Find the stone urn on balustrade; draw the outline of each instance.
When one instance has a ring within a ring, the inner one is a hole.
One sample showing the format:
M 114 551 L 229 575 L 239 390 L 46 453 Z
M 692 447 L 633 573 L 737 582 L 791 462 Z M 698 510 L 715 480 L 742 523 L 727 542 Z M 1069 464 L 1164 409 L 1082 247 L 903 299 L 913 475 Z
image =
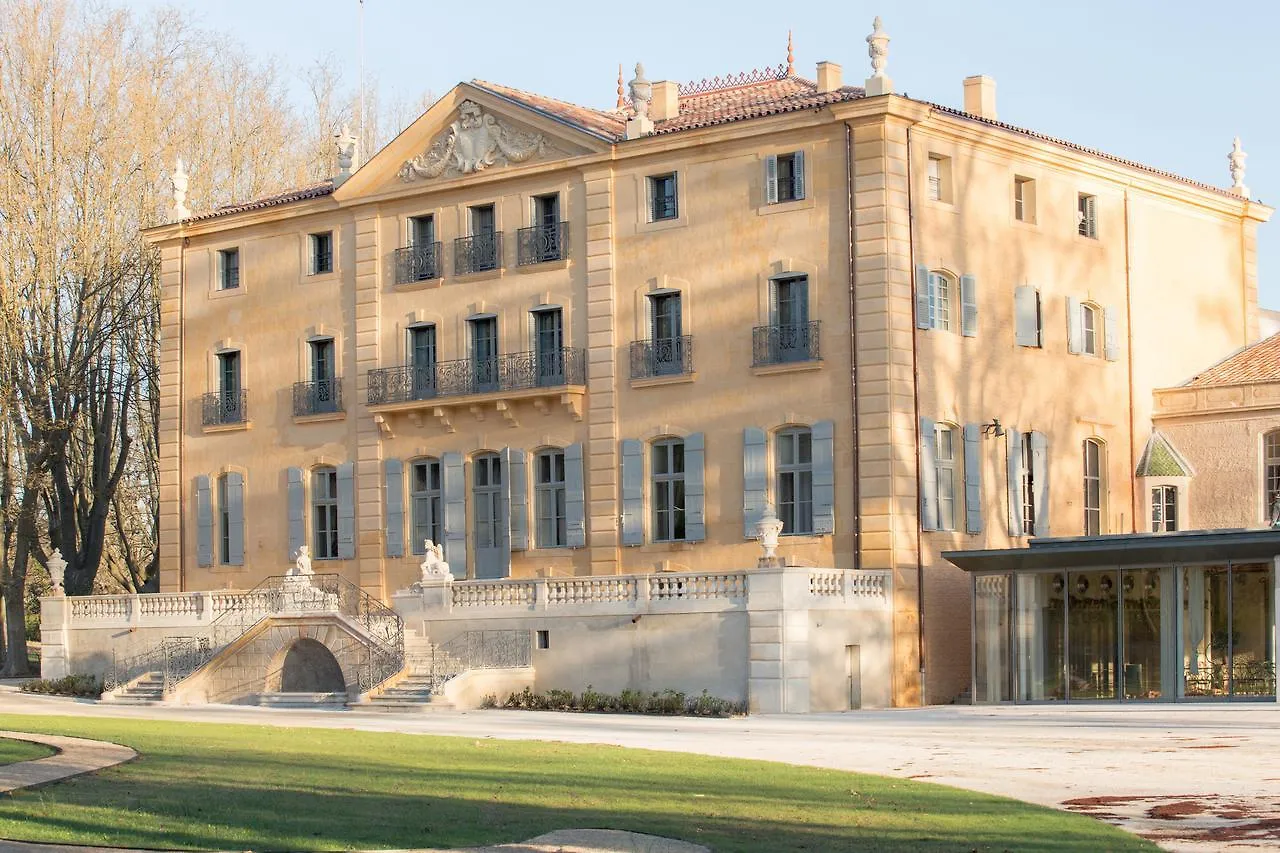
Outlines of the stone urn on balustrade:
M 761 517 L 755 525 L 756 538 L 762 548 L 763 554 L 758 560 L 758 568 L 769 568 L 782 567 L 785 563 L 776 553 L 780 537 L 784 524 L 776 515 L 773 507 L 769 505 L 765 509 Z

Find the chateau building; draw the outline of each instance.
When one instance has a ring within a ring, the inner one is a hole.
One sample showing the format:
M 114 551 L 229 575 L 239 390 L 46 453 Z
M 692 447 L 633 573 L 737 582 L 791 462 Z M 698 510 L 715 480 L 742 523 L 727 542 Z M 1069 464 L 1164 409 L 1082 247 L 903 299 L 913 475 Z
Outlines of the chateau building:
M 961 109 L 897 95 L 885 69 L 887 39 L 878 26 L 870 41 L 874 74 L 860 86 L 844 85 L 840 65 L 820 62 L 811 81 L 789 66 L 688 85 L 634 78 L 614 109 L 593 109 L 485 81 L 462 82 L 360 168 L 296 192 L 194 215 L 179 205 L 174 221 L 146 232 L 162 254 L 161 443 L 161 591 L 246 589 L 287 568 L 299 549 L 384 602 L 416 579 L 426 540 L 438 543 L 457 578 L 527 578 L 718 570 L 756 565 L 756 524 L 769 507 L 784 524 L 780 554 L 798 565 L 889 571 L 892 591 L 892 699 L 897 705 L 949 701 L 970 686 L 970 579 L 941 552 L 1019 547 L 1032 537 L 1148 531 L 1153 487 L 1136 473 L 1152 438 L 1153 394 L 1258 338 L 1255 228 L 1272 214 L 1243 189 L 1209 186 L 997 120 L 993 80 L 966 78 Z

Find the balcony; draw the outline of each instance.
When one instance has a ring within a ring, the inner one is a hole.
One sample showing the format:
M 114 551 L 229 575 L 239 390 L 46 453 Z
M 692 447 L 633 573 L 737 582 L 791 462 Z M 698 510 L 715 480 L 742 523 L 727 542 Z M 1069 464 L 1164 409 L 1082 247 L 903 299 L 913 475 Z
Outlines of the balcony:
M 630 355 L 632 380 L 688 375 L 693 374 L 693 348 L 692 335 L 678 337 L 632 342 Z
M 295 383 L 293 387 L 293 413 L 295 417 L 304 417 L 339 413 L 343 412 L 341 396 L 341 381 L 338 377 L 321 380 Z
M 820 320 L 802 324 L 756 326 L 753 331 L 753 367 L 760 367 L 816 361 L 820 361 Z
M 456 238 L 454 244 L 455 276 L 496 270 L 501 267 L 502 255 L 502 244 L 500 231 Z
M 243 424 L 247 422 L 247 390 L 242 389 L 237 391 L 225 392 L 213 392 L 204 394 L 202 398 L 202 424 L 206 427 L 212 427 Z
M 517 229 L 517 263 L 521 266 L 532 265 L 562 260 L 566 258 L 568 253 L 568 222 L 560 222 Z
M 442 267 L 441 263 L 442 251 L 440 241 L 421 245 L 415 245 L 397 249 L 395 253 L 396 284 L 404 284 L 442 278 Z
M 378 406 L 433 401 L 455 404 L 480 395 L 508 395 L 516 391 L 516 396 L 538 398 L 541 391 L 585 385 L 585 349 L 564 348 L 546 353 L 527 352 L 502 355 L 492 359 L 447 361 L 425 366 L 404 366 L 371 370 L 368 374 L 368 406 Z

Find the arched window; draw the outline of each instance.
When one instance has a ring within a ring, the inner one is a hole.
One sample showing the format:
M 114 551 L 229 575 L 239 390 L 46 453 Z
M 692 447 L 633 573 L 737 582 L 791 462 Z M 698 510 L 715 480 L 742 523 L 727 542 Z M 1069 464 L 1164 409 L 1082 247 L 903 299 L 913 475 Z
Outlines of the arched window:
M 1264 470 L 1263 474 L 1264 488 L 1264 515 L 1268 518 L 1272 518 L 1274 505 L 1280 497 L 1280 430 L 1275 430 L 1264 435 Z
M 938 514 L 936 530 L 956 530 L 956 508 L 955 504 L 956 482 L 956 450 L 959 443 L 956 426 L 940 422 L 935 429 L 935 473 L 937 485 L 937 510 Z
M 1086 439 L 1083 444 L 1084 534 L 1092 536 L 1104 533 L 1102 505 L 1104 484 L 1104 450 L 1101 442 L 1095 439 Z
M 1095 356 L 1099 355 L 1098 342 L 1102 337 L 1101 315 L 1097 307 L 1088 303 L 1084 303 L 1080 306 L 1081 318 L 1081 353 Z
M 337 471 L 333 466 L 316 467 L 312 473 L 312 493 L 311 497 L 313 524 L 314 555 L 316 559 L 338 559 L 338 512 Z
M 426 539 L 438 545 L 442 540 L 441 477 L 441 465 L 439 459 L 425 458 L 412 462 L 410 468 L 410 504 L 412 539 L 411 544 L 411 554 L 424 554 Z
M 793 427 L 779 431 L 775 437 L 775 495 L 779 519 L 784 523 L 782 535 L 813 534 L 813 463 L 811 430 L 806 427 Z
M 952 278 L 944 273 L 933 271 L 929 272 L 929 308 L 933 328 L 949 332 L 952 328 L 952 314 L 951 310 L 952 298 L 954 291 Z
M 548 448 L 539 452 L 535 458 L 536 548 L 562 547 L 567 546 L 565 458 L 564 450 L 557 448 Z
M 652 504 L 653 514 L 652 541 L 678 541 L 686 539 L 685 522 L 685 442 L 679 438 L 668 438 L 654 442 L 651 447 Z

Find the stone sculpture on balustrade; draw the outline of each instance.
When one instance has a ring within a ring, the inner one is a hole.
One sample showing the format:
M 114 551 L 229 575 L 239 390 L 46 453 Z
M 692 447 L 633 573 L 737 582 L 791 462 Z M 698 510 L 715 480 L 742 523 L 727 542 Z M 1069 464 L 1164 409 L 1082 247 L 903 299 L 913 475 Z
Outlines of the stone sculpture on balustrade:
M 306 612 L 332 612 L 338 609 L 337 595 L 316 586 L 308 545 L 301 545 L 296 553 L 294 564 L 282 579 L 282 589 L 284 600 L 283 609 L 287 612 L 301 613 Z

